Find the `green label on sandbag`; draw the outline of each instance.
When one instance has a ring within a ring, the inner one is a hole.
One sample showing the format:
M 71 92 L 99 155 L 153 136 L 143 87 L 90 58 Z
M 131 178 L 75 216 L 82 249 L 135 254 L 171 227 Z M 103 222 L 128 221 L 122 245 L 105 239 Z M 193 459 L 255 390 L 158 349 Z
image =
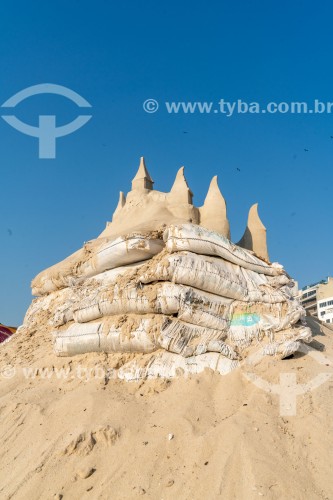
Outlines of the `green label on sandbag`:
M 231 321 L 231 326 L 246 326 L 244 327 L 252 326 L 260 322 L 260 316 L 256 313 L 244 313 L 242 314 L 234 314 Z

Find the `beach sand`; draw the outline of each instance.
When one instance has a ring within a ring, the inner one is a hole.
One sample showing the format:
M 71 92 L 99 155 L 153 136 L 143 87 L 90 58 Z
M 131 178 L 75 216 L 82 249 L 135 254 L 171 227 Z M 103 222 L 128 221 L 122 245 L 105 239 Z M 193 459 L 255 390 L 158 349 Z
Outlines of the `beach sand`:
M 121 355 L 89 354 L 68 358 L 58 358 L 53 354 L 50 336 L 42 330 L 30 335 L 16 334 L 11 341 L 0 347 L 0 367 L 3 371 L 0 381 L 0 458 L 0 495 L 2 499 L 129 499 L 142 497 L 149 499 L 256 499 L 262 497 L 272 499 L 333 499 L 333 404 L 333 376 L 317 388 L 297 397 L 296 415 L 280 415 L 279 396 L 256 386 L 245 374 L 249 370 L 271 384 L 279 384 L 280 373 L 296 374 L 298 384 L 306 384 L 320 373 L 333 373 L 333 330 L 309 320 L 316 336 L 311 345 L 320 352 L 319 362 L 312 356 L 299 353 L 293 358 L 282 361 L 268 356 L 255 368 L 245 365 L 225 377 L 208 370 L 200 375 L 170 380 L 154 380 L 128 383 L 114 379 L 106 380 L 103 374 L 107 369 L 119 367 L 125 360 Z M 29 377 L 23 370 L 31 370 Z

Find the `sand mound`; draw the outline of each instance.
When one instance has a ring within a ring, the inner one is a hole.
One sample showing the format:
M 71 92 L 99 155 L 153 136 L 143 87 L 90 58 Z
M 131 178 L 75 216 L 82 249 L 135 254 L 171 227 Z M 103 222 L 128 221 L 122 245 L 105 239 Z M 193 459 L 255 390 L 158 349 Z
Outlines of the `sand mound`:
M 40 273 L 32 282 L 33 293 L 38 296 L 27 311 L 24 324 L 0 350 L 0 405 L 1 425 L 0 498 L 126 499 L 141 496 L 152 499 L 257 498 L 329 499 L 333 494 L 333 483 L 330 472 L 332 461 L 332 391 L 333 351 L 332 331 L 311 320 L 304 325 L 304 311 L 299 303 L 295 283 L 280 265 L 269 262 L 266 241 L 266 230 L 259 218 L 256 204 L 251 208 L 246 230 L 239 246 L 231 243 L 224 199 L 213 177 L 203 208 L 195 207 L 182 168 L 169 194 L 152 190 L 153 182 L 142 160 L 128 197 L 121 194 L 112 222 L 100 236 L 63 261 Z
M 274 357 L 265 357 L 255 366 L 242 365 L 224 378 L 210 370 L 198 375 L 170 380 L 159 379 L 127 383 L 107 377 L 107 369 L 118 368 L 125 360 L 122 355 L 94 354 L 79 355 L 72 358 L 57 358 L 52 354 L 49 334 L 39 331 L 28 338 L 17 333 L 0 351 L 0 365 L 2 372 L 0 387 L 1 436 L 0 493 L 3 499 L 50 498 L 77 499 L 81 498 L 118 499 L 138 497 L 172 499 L 231 498 L 253 499 L 260 498 L 327 499 L 333 496 L 332 463 L 332 377 L 317 388 L 297 397 L 297 410 L 295 416 L 280 416 L 279 395 L 264 391 L 247 378 L 250 372 L 272 384 L 278 384 L 281 373 L 296 374 L 298 383 L 306 384 L 320 373 L 332 374 L 333 345 L 332 331 L 311 320 L 310 325 L 315 336 L 311 344 L 320 360 L 298 352 L 293 358 L 282 361 Z

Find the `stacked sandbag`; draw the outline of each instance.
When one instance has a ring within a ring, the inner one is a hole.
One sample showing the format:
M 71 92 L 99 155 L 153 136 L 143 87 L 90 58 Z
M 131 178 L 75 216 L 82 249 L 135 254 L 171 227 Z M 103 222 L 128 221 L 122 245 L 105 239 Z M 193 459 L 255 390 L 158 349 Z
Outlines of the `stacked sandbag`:
M 125 237 L 120 237 L 114 240 L 107 238 L 99 238 L 85 244 L 83 248 L 76 252 L 66 259 L 39 274 L 32 282 L 32 293 L 37 296 L 47 294 L 53 291 L 77 284 L 82 280 L 89 277 L 95 276 L 105 271 L 136 262 L 148 259 L 159 252 L 163 247 L 163 241 L 156 236 L 151 235 L 149 236 L 137 233 L 133 233 Z
M 132 360 L 130 365 L 123 367 L 119 376 L 125 380 L 156 376 L 173 376 L 181 370 L 186 373 L 196 373 L 209 366 L 223 374 L 233 369 L 246 354 L 246 349 L 251 345 L 262 345 L 268 355 L 288 356 L 297 350 L 301 342 L 311 340 L 310 330 L 300 325 L 305 312 L 296 297 L 295 284 L 279 264 L 271 264 L 259 258 L 252 253 L 231 243 L 226 237 L 197 225 L 189 223 L 169 226 L 163 232 L 147 233 L 134 233 L 115 239 L 100 238 L 89 243 L 69 258 L 38 275 L 33 282 L 33 293 L 40 295 L 32 304 L 25 317 L 25 326 L 32 328 L 43 323 L 52 331 L 55 353 L 61 357 L 90 352 L 142 353 L 147 355 L 146 362 Z
M 60 332 L 54 332 L 54 348 L 56 354 L 69 356 L 89 352 L 143 352 L 148 353 L 157 349 L 159 332 L 164 321 L 163 315 L 155 316 L 133 316 L 124 320 L 123 316 L 116 316 L 97 322 L 91 322 L 83 324 L 72 324 L 67 328 Z

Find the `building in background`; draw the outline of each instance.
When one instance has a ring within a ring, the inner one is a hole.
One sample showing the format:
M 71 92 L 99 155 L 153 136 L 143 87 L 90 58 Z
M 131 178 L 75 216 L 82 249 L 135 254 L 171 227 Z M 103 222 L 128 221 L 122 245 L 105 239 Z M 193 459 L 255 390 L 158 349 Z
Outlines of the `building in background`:
M 318 317 L 322 322 L 333 323 L 333 277 L 328 277 L 328 278 L 302 288 L 300 296 L 300 300 L 303 307 L 305 308 L 307 315 Z
M 333 277 L 329 277 L 325 283 L 322 283 L 318 286 L 316 295 L 317 297 L 317 314 L 319 319 L 324 322 L 329 323 L 333 323 Z
M 320 285 L 327 283 L 326 279 L 311 285 L 308 285 L 302 288 L 301 293 L 300 300 L 303 307 L 305 308 L 307 315 L 309 315 L 317 317 L 317 290 Z

